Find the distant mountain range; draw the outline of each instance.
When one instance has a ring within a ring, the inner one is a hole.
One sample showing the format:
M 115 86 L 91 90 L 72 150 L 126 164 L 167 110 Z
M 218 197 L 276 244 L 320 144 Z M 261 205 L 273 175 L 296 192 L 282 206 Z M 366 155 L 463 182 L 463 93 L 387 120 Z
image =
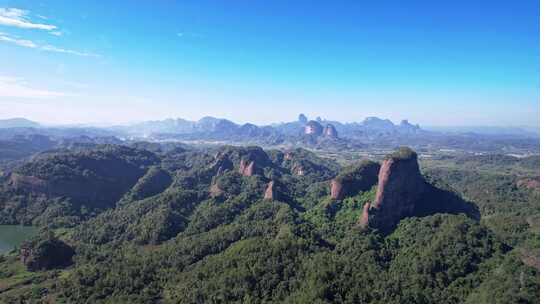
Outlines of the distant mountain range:
M 517 128 L 423 128 L 406 120 L 396 124 L 389 120 L 376 117 L 369 117 L 360 122 L 345 123 L 321 118 L 311 119 L 301 113 L 295 121 L 259 126 L 251 123 L 239 124 L 226 119 L 210 117 L 204 117 L 197 121 L 192 121 L 180 118 L 141 122 L 132 124 L 107 127 L 73 126 L 60 126 L 50 127 L 22 118 L 0 120 L 0 140 L 9 140 L 15 137 L 25 138 L 31 141 L 31 136 L 38 135 L 46 136 L 57 142 L 63 142 L 67 139 L 73 142 L 91 143 L 95 141 L 101 143 L 112 143 L 117 140 L 130 141 L 157 141 L 161 142 L 174 141 L 213 143 L 226 143 L 246 145 L 276 146 L 280 145 L 332 150 L 353 150 L 369 148 L 391 149 L 403 145 L 411 146 L 417 149 L 449 149 L 481 151 L 502 151 L 506 153 L 529 154 L 540 149 L 540 134 Z
M 528 127 L 504 127 L 482 126 L 430 126 L 422 128 L 417 124 L 412 124 L 407 120 L 402 120 L 398 125 L 387 119 L 383 119 L 376 117 L 369 117 L 360 122 L 346 123 L 318 118 L 311 120 L 304 114 L 300 114 L 297 121 L 270 124 L 265 126 L 259 126 L 251 123 L 239 124 L 226 119 L 207 116 L 197 121 L 192 121 L 180 118 L 170 118 L 162 120 L 146 121 L 125 125 L 109 127 L 86 125 L 58 125 L 53 128 L 25 118 L 0 119 L 0 129 L 15 128 L 77 129 L 81 130 L 98 129 L 119 132 L 130 136 L 143 137 L 149 137 L 154 135 L 173 134 L 209 134 L 214 133 L 218 135 L 267 136 L 278 133 L 285 135 L 301 135 L 304 131 L 304 127 L 310 122 L 319 123 L 323 128 L 328 125 L 333 126 L 338 134 L 347 137 L 356 137 L 360 134 L 421 134 L 427 132 L 453 133 L 458 134 L 472 133 L 484 135 L 505 135 L 536 136 L 540 135 L 540 128 Z
M 282 135 L 287 136 L 300 136 L 303 134 L 307 134 L 305 129 L 308 125 L 313 126 L 317 129 L 320 124 L 321 130 L 329 126 L 338 132 L 335 137 L 339 134 L 349 137 L 367 133 L 390 134 L 414 134 L 424 132 L 418 125 L 411 124 L 406 120 L 402 121 L 399 125 L 396 125 L 389 120 L 372 117 L 366 118 L 362 123 L 343 123 L 319 118 L 310 121 L 304 114 L 300 114 L 297 121 L 275 124 L 264 126 L 258 126 L 250 123 L 242 124 L 238 124 L 226 119 L 210 117 L 205 117 L 197 121 L 191 121 L 179 118 L 177 119 L 168 119 L 156 121 L 147 121 L 130 125 L 113 127 L 112 129 L 133 136 L 141 136 L 146 137 L 158 135 L 169 134 L 183 135 L 194 134 L 205 135 L 214 134 L 222 136 L 251 136 L 258 137 Z

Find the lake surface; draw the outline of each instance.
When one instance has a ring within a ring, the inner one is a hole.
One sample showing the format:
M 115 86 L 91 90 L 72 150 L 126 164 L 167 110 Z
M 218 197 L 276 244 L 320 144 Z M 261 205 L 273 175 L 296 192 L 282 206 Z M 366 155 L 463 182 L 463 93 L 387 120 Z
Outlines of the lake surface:
M 30 238 L 36 234 L 38 230 L 34 227 L 27 226 L 13 225 L 0 225 L 0 254 L 8 252 L 17 246 L 18 246 L 24 241 Z

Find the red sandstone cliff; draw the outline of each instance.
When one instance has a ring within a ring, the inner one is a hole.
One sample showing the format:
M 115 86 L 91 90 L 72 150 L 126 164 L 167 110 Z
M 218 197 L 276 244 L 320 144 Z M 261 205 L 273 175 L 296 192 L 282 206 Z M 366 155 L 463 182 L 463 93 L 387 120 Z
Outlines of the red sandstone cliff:
M 424 191 L 426 184 L 420 172 L 417 160 L 417 154 L 408 148 L 402 148 L 397 152 L 386 157 L 379 170 L 377 191 L 375 199 L 370 205 L 367 211 L 367 217 L 364 213 L 359 221 L 360 225 L 364 227 L 369 226 L 378 228 L 382 230 L 388 230 L 395 226 L 402 218 L 412 215 L 415 208 L 415 204 L 421 197 Z M 366 211 L 366 206 L 364 206 L 364 212 Z
M 327 125 L 326 125 L 323 132 L 323 136 L 331 138 L 338 138 L 338 134 L 337 131 L 333 125 L 329 124 Z
M 267 186 L 264 195 L 264 199 L 267 200 L 275 200 L 277 195 L 275 187 L 275 183 L 274 181 L 270 181 Z
M 240 162 L 239 173 L 244 176 L 253 176 L 255 172 L 255 161 L 249 161 L 245 159 L 242 159 Z

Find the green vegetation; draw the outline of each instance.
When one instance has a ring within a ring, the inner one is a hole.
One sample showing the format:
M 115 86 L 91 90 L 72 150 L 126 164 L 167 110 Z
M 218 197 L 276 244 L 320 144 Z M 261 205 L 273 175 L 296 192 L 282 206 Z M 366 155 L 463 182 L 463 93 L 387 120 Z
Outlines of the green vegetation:
M 359 229 L 358 223 L 364 204 L 374 201 L 376 185 L 350 193 L 340 200 L 330 200 L 329 180 L 337 177 L 341 182 L 365 179 L 364 169 L 378 164 L 367 162 L 342 169 L 334 162 L 304 150 L 266 152 L 256 147 L 243 148 L 231 147 L 201 150 L 179 149 L 162 150 L 152 145 L 150 152 L 141 144 L 137 149 L 106 146 L 92 150 L 48 155 L 26 164 L 15 172 L 47 181 L 72 180 L 75 188 L 107 193 L 107 204 L 55 192 L 36 193 L 36 189 L 24 188 L 13 190 L 8 178 L 2 185 L 0 208 L 2 223 L 17 220 L 32 222 L 47 231 L 28 244 L 28 248 L 37 248 L 36 254 L 62 243 L 74 249 L 73 263 L 28 270 L 16 252 L 0 256 L 0 303 L 17 303 L 355 303 L 540 303 L 540 217 L 538 213 L 540 199 L 532 190 L 516 185 L 523 176 L 508 173 L 477 171 L 452 160 L 424 163 L 422 168 L 431 189 L 418 205 L 415 216 L 403 219 L 394 230 L 384 234 L 371 229 Z M 480 221 L 472 215 L 427 212 L 429 208 L 464 201 L 460 196 L 473 203 L 482 216 Z M 263 200 L 264 191 L 270 180 L 279 182 L 280 200 Z M 258 171 L 252 176 L 243 176 L 238 172 L 241 159 L 253 161 Z M 487 158 L 474 161 L 491 163 L 487 167 L 496 166 L 498 159 Z M 407 157 L 413 150 L 401 149 L 397 154 Z M 510 166 L 526 166 L 529 162 L 511 162 Z M 115 185 L 116 193 L 109 192 L 109 185 Z M 211 193 L 212 186 L 219 188 L 220 193 Z
M 405 160 L 411 159 L 415 159 L 417 158 L 417 154 L 411 148 L 407 147 L 400 147 L 398 150 L 386 156 L 385 159 Z

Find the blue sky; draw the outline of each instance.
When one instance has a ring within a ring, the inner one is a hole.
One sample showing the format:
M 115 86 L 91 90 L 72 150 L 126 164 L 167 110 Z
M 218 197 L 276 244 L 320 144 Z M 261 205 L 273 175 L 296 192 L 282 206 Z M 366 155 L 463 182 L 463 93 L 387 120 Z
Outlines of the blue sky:
M 206 115 L 228 118 L 240 122 L 264 123 L 293 120 L 300 113 L 346 121 L 359 121 L 369 116 L 378 116 L 394 120 L 407 119 L 423 125 L 449 125 L 540 126 L 540 1 L 435 1 L 329 1 L 164 1 L 0 1 L 0 118 L 19 116 L 50 123 L 116 123 L 173 117 L 196 119 Z

